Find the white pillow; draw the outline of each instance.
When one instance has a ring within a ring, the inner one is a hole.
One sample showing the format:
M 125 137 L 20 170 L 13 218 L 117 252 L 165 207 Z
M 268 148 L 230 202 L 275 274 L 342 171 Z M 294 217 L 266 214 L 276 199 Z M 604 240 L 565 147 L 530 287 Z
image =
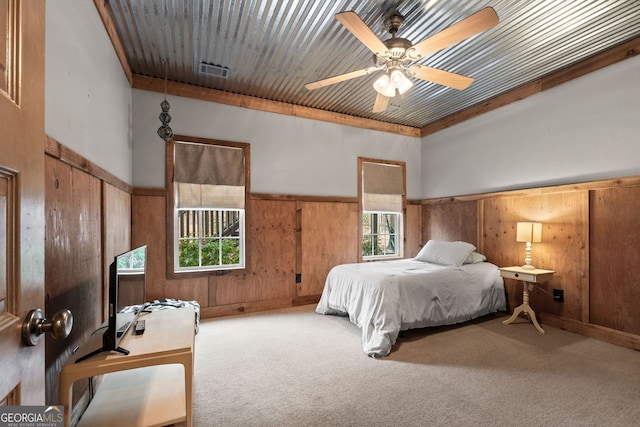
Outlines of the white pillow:
M 465 259 L 464 264 L 473 264 L 486 261 L 486 256 L 484 256 L 484 255 L 474 251 L 470 253 L 468 257 Z
M 441 265 L 458 267 L 462 265 L 469 255 L 476 250 L 475 246 L 469 243 L 458 241 L 452 242 L 433 240 L 429 240 L 423 248 L 419 252 L 415 259 L 420 261 L 433 263 Z

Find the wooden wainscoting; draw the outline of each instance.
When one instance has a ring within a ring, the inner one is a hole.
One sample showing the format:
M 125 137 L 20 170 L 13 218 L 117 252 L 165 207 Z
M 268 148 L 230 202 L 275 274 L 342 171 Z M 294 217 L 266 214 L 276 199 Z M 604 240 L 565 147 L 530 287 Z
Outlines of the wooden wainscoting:
M 101 180 L 47 155 L 45 161 L 45 312 L 48 318 L 60 309 L 69 309 L 74 315 L 74 325 L 72 333 L 66 340 L 57 341 L 45 339 L 45 371 L 47 383 L 46 394 L 47 402 L 58 402 L 58 377 L 61 368 L 70 356 L 74 347 L 84 341 L 103 322 L 101 305 L 103 292 L 102 263 L 101 214 Z M 84 384 L 78 384 L 79 390 L 76 396 L 81 395 Z
M 46 402 L 58 402 L 58 373 L 72 353 L 74 348 L 86 340 L 102 323 L 106 318 L 108 267 L 114 256 L 130 248 L 131 234 L 131 187 L 48 136 L 45 141 L 45 253 L 45 312 L 48 317 L 63 307 L 71 310 L 75 319 L 71 335 L 64 340 L 57 341 L 46 338 L 45 372 L 47 381 Z M 81 403 L 76 406 L 73 416 L 76 420 L 89 400 L 89 395 L 86 382 L 77 382 L 74 387 L 74 394 Z
M 332 267 L 339 264 L 357 262 L 359 246 L 358 229 L 358 220 L 359 216 L 357 203 L 321 202 L 308 201 L 299 203 L 299 208 L 302 216 L 301 229 L 301 275 L 302 281 L 299 285 L 300 296 L 321 295 L 327 274 Z
M 471 242 L 474 235 L 479 236 L 477 247 L 492 262 L 500 266 L 520 265 L 524 263 L 524 243 L 516 243 L 515 230 L 517 221 L 538 221 L 543 223 L 542 243 L 533 243 L 533 264 L 537 267 L 556 271 L 552 280 L 530 292 L 530 303 L 543 322 L 575 332 L 631 348 L 640 349 L 640 312 L 636 309 L 640 304 L 640 273 L 637 266 L 640 261 L 640 218 L 637 213 L 640 209 L 640 176 L 578 184 L 427 200 L 422 201 L 423 239 L 466 240 Z M 522 293 L 521 283 L 505 279 L 505 285 L 511 309 L 521 303 Z M 553 288 L 563 289 L 564 303 L 553 302 Z
M 134 192 L 132 207 L 133 229 L 133 245 L 148 244 L 149 263 L 148 298 L 173 298 L 199 301 L 202 317 L 214 317 L 240 313 L 261 311 L 317 302 L 323 289 L 326 275 L 333 266 L 343 263 L 357 262 L 359 246 L 358 227 L 359 216 L 357 198 L 351 198 L 252 194 L 250 202 L 248 268 L 240 273 L 217 274 L 179 279 L 167 279 L 164 251 L 166 247 L 165 190 L 137 188 Z M 408 204 L 406 217 L 407 235 L 405 242 L 406 257 L 414 256 L 421 246 L 421 205 L 415 202 Z M 296 275 L 301 280 L 296 284 Z
M 516 222 L 521 221 L 534 221 L 543 223 L 542 242 L 532 244 L 533 263 L 536 267 L 556 271 L 551 281 L 537 286 L 530 292 L 532 309 L 537 312 L 544 312 L 582 321 L 588 321 L 588 313 L 582 303 L 586 297 L 588 302 L 588 293 L 584 293 L 588 286 L 588 191 L 583 190 L 568 192 L 549 193 L 542 195 L 522 195 L 511 197 L 500 197 L 488 198 L 481 201 L 483 207 L 482 240 L 481 246 L 486 256 L 499 266 L 524 265 L 525 243 L 516 242 Z M 506 279 L 505 283 L 509 298 L 509 307 L 517 307 L 522 301 L 522 283 Z M 564 290 L 564 303 L 560 304 L 552 300 L 553 288 L 560 288 Z
M 292 301 L 296 294 L 295 274 L 296 246 L 296 201 L 250 200 L 251 217 L 247 225 L 249 232 L 249 242 L 248 267 L 245 274 L 229 274 L 218 276 L 209 276 L 210 293 L 207 307 L 224 306 L 242 306 L 242 304 L 276 300 Z
M 422 208 L 419 202 L 407 202 L 405 221 L 406 221 L 405 247 L 404 258 L 412 258 L 416 256 L 426 241 L 423 240 L 422 225 Z
M 102 222 L 103 252 L 104 256 L 103 265 L 103 306 L 102 319 L 107 319 L 107 313 L 109 281 L 109 267 L 115 256 L 131 249 L 131 210 L 132 196 L 129 191 L 123 190 L 103 181 L 102 186 L 103 208 Z
M 439 199 L 431 202 L 427 201 L 428 208 L 422 208 L 422 242 L 424 243 L 430 240 L 461 241 L 469 242 L 479 248 L 478 227 L 478 200 L 472 200 L 468 201 L 453 199 Z
M 589 290 L 590 306 L 589 318 L 591 323 L 605 327 L 630 333 L 640 336 L 640 268 L 640 192 L 640 187 L 614 188 L 593 190 L 590 195 L 590 266 L 589 275 L 591 279 Z

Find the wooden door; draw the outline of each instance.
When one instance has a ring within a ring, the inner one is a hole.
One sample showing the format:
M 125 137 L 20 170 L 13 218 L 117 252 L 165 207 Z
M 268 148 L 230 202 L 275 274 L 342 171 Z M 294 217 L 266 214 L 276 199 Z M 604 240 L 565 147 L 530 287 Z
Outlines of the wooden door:
M 35 346 L 27 347 L 21 342 L 21 325 L 29 310 L 44 307 L 44 90 L 45 2 L 38 0 L 0 0 L 0 235 L 0 405 L 43 405 L 45 393 L 44 362 L 44 339 Z

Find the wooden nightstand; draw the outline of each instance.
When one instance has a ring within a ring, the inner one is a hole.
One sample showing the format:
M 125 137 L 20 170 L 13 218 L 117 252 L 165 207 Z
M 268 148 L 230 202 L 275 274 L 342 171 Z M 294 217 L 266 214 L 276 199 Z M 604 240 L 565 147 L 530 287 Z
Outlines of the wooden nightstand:
M 502 323 L 507 324 L 513 322 L 521 312 L 529 316 L 532 322 L 539 332 L 543 334 L 545 333 L 537 321 L 535 313 L 529 305 L 529 291 L 532 290 L 535 283 L 542 283 L 551 279 L 555 271 L 551 270 L 535 269 L 525 269 L 521 267 L 515 266 L 500 268 L 500 275 L 504 278 L 519 280 L 523 282 L 523 303 L 519 306 L 515 308 L 511 317 Z

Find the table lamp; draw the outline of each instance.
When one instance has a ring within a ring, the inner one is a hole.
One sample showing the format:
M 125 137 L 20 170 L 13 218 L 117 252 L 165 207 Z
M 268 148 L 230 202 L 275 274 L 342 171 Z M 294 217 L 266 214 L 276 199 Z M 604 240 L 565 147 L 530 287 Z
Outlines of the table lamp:
M 536 222 L 517 222 L 517 233 L 516 242 L 526 242 L 525 263 L 522 267 L 524 269 L 536 269 L 532 264 L 531 249 L 531 242 L 541 242 L 542 223 Z

